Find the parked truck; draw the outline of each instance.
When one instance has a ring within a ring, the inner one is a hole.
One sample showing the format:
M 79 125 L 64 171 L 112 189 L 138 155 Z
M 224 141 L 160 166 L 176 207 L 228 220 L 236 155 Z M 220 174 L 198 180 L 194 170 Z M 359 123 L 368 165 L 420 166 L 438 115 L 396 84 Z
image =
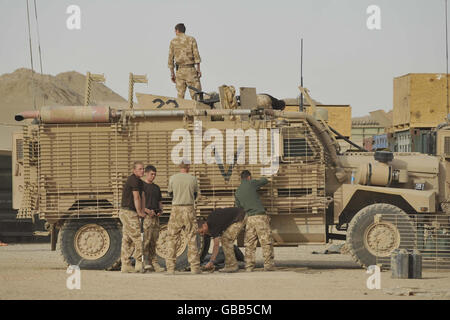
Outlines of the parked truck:
M 25 111 L 16 115 L 16 120 L 25 122 L 22 133 L 14 134 L 13 153 L 14 207 L 18 209 L 18 218 L 36 215 L 47 221 L 53 251 L 58 246 L 65 261 L 87 269 L 111 269 L 120 262 L 121 226 L 118 216 L 124 182 L 131 173 L 133 161 L 140 160 L 157 168 L 156 182 L 161 188 L 164 206 L 157 252 L 162 263 L 166 255 L 165 245 L 168 218 L 171 206 L 167 191 L 169 177 L 178 171 L 178 163 L 187 159 L 191 162 L 191 173 L 198 178 L 200 192 L 195 205 L 197 216 L 206 216 L 216 208 L 234 206 L 234 193 L 240 182 L 240 171 L 249 169 L 255 178 L 267 176 L 270 182 L 261 190 L 261 197 L 271 219 L 272 233 L 276 246 L 294 246 L 306 244 L 324 244 L 333 239 L 345 239 L 350 254 L 363 267 L 376 264 L 389 267 L 391 254 L 396 248 L 419 249 L 424 254 L 424 267 L 450 267 L 449 235 L 450 217 L 450 126 L 442 126 L 437 133 L 437 156 L 416 153 L 368 152 L 341 153 L 333 132 L 327 127 L 326 116 L 318 110 L 313 115 L 282 111 L 284 102 L 267 95 L 257 95 L 254 88 L 241 88 L 239 97 L 228 87 L 221 87 L 218 95 L 199 94 L 196 101 L 138 93 L 139 105 L 121 109 L 103 106 L 44 107 L 36 111 Z M 187 244 L 179 242 L 177 249 L 177 266 L 181 268 L 187 264 Z M 209 238 L 198 236 L 198 243 L 203 257 L 209 249 Z M 238 245 L 243 245 L 242 233 L 238 238 Z M 310 98 L 306 90 L 299 88 Z

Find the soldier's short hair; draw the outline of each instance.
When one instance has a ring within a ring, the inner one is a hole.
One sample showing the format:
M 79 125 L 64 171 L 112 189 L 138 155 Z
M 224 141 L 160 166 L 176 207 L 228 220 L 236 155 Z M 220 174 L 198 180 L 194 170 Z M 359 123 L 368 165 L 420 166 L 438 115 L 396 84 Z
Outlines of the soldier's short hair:
M 190 161 L 186 159 L 184 159 L 180 162 L 179 167 L 181 169 L 186 169 L 190 167 Z
M 135 161 L 133 165 L 133 169 L 136 169 L 137 165 L 141 165 L 144 166 L 144 163 L 141 161 Z
M 147 165 L 145 168 L 145 172 L 149 172 L 152 171 L 156 173 L 157 172 L 156 168 L 152 165 Z
M 248 170 L 243 170 L 241 173 L 241 180 L 248 179 L 246 178 L 251 177 L 251 172 Z
M 204 217 L 200 217 L 196 219 L 198 220 L 197 221 L 198 227 L 200 227 L 204 224 L 208 222 L 207 221 Z
M 179 23 L 175 26 L 175 30 L 176 30 L 182 33 L 185 33 L 186 28 L 184 24 L 183 23 Z

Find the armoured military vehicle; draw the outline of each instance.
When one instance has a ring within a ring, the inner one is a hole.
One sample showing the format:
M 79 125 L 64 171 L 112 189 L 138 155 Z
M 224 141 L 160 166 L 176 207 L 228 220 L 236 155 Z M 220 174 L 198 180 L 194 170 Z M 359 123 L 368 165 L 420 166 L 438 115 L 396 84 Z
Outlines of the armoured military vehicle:
M 214 208 L 234 206 L 234 193 L 240 182 L 240 171 L 249 169 L 255 178 L 268 175 L 270 182 L 260 193 L 271 220 L 275 246 L 294 246 L 304 244 L 324 244 L 333 239 L 346 239 L 349 252 L 362 266 L 377 264 L 389 266 L 391 252 L 397 248 L 418 248 L 424 254 L 424 267 L 449 267 L 448 234 L 450 213 L 449 204 L 450 126 L 443 126 L 438 132 L 438 155 L 434 156 L 412 153 L 368 152 L 340 153 L 335 133 L 327 127 L 326 115 L 319 110 L 312 115 L 282 111 L 284 102 L 267 95 L 257 95 L 255 88 L 241 88 L 237 97 L 233 87 L 221 86 L 217 95 L 199 93 L 195 101 L 145 94 L 136 94 L 140 104 L 134 109 L 131 95 L 130 106 L 120 109 L 101 106 L 43 107 L 37 111 L 24 111 L 16 116 L 17 121 L 25 120 L 23 132 L 14 136 L 14 206 L 19 210 L 18 217 L 37 215 L 46 220 L 52 236 L 52 250 L 58 245 L 66 262 L 87 269 L 107 269 L 116 266 L 120 256 L 121 227 L 118 215 L 124 182 L 131 173 L 134 160 L 141 160 L 158 168 L 156 181 L 163 193 L 164 211 L 157 251 L 162 263 L 165 253 L 166 225 L 170 208 L 167 187 L 169 177 L 178 171 L 178 163 L 185 159 L 191 161 L 191 172 L 199 180 L 200 194 L 195 205 L 197 216 L 207 216 Z M 186 265 L 186 243 L 178 243 L 177 267 Z M 209 248 L 209 239 L 198 237 L 198 243 L 204 256 Z M 239 246 L 243 243 L 242 234 L 238 239 Z M 308 91 L 300 89 L 309 100 Z

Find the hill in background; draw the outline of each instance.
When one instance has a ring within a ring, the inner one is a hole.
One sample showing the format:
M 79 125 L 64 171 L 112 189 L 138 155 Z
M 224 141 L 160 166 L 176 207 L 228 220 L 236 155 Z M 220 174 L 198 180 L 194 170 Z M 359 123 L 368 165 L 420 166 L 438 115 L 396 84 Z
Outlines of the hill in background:
M 11 150 L 11 135 L 13 131 L 21 131 L 21 126 L 14 119 L 14 115 L 22 111 L 34 109 L 34 99 L 38 110 L 41 106 L 60 106 L 83 105 L 84 101 L 84 96 L 86 76 L 75 71 L 61 73 L 55 76 L 49 75 L 42 75 L 25 68 L 20 68 L 9 74 L 4 74 L 0 76 L 0 150 Z M 99 83 L 92 83 L 92 88 L 90 100 L 90 105 L 106 105 L 115 106 L 126 105 L 126 100 L 103 84 Z

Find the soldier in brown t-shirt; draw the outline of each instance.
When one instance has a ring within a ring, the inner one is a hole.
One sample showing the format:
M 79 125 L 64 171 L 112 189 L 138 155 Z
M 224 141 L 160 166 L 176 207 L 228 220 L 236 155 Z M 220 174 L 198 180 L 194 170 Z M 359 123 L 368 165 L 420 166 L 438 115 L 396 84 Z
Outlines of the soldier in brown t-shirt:
M 141 179 L 144 174 L 144 164 L 139 161 L 135 161 L 133 168 L 133 173 L 128 178 L 123 188 L 121 208 L 119 212 L 119 217 L 123 225 L 121 253 L 122 272 L 139 272 L 142 267 L 142 244 L 140 236 L 140 224 L 139 217 L 145 217 L 144 207 L 143 186 L 143 182 Z M 134 251 L 135 269 L 132 268 L 130 259 Z M 144 224 L 144 228 L 148 228 L 148 225 Z
M 158 240 L 160 228 L 159 216 L 160 216 L 163 210 L 162 197 L 160 187 L 153 182 L 156 177 L 156 169 L 152 164 L 145 167 L 144 189 L 145 197 L 145 205 L 144 210 L 147 216 L 143 222 L 149 222 L 149 227 L 146 231 L 145 236 L 145 241 L 144 249 L 148 256 L 148 263 L 145 267 L 147 270 L 161 272 L 165 270 L 158 263 L 156 255 L 156 244 Z

